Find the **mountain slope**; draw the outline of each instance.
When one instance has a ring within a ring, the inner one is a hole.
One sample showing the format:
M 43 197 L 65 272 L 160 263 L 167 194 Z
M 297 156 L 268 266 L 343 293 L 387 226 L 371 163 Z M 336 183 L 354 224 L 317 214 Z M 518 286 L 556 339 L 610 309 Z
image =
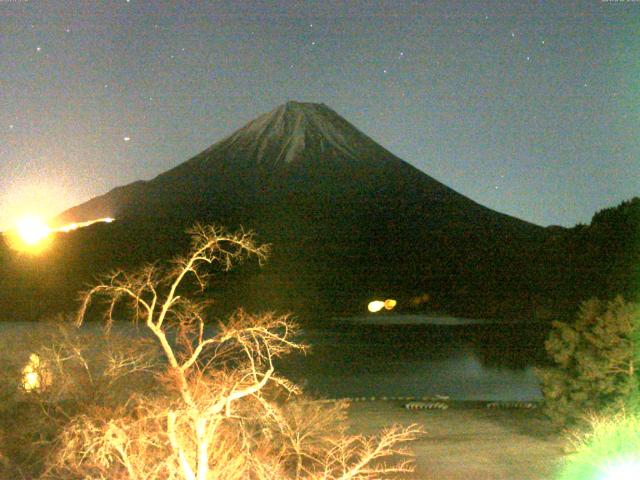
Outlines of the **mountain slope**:
M 64 222 L 89 220 L 97 215 L 121 217 L 140 215 L 182 215 L 192 218 L 194 209 L 209 210 L 213 199 L 221 201 L 216 208 L 240 203 L 257 205 L 284 197 L 322 195 L 333 200 L 351 202 L 355 200 L 376 201 L 375 195 L 385 199 L 390 193 L 418 206 L 426 202 L 442 205 L 461 214 L 477 218 L 480 222 L 491 221 L 533 230 L 533 226 L 482 207 L 399 159 L 369 138 L 325 105 L 289 102 L 251 122 L 236 132 L 187 161 L 147 182 L 137 182 L 111 191 L 63 213 L 58 220 Z M 176 209 L 174 214 L 169 213 L 172 207 Z
M 325 105 L 290 102 L 264 115 L 185 162 L 151 180 L 123 186 L 66 211 L 56 220 L 60 223 L 76 222 L 113 215 L 118 221 L 85 244 L 75 239 L 70 247 L 76 257 L 88 259 L 91 266 L 76 264 L 72 255 L 65 276 L 77 280 L 118 265 L 132 265 L 169 255 L 185 246 L 180 233 L 195 221 L 256 229 L 262 240 L 273 244 L 273 253 L 266 270 L 240 272 L 241 282 L 230 282 L 226 291 L 229 301 L 269 308 L 292 309 L 297 312 L 359 312 L 373 296 L 396 296 L 406 304 L 411 296 L 428 292 L 432 309 L 477 315 L 527 315 L 529 293 L 533 287 L 529 266 L 536 261 L 536 248 L 547 235 L 545 229 L 485 208 L 453 190 L 393 155 Z M 91 235 L 85 231 L 69 238 Z

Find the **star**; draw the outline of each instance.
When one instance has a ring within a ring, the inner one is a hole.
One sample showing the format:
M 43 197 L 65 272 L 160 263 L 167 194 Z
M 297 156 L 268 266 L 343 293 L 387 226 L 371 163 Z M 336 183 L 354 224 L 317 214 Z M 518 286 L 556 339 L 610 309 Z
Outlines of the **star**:
M 383 71 L 384 74 L 387 74 L 388 72 L 387 68 L 386 70 L 385 68 Z
M 515 38 L 515 32 L 511 32 L 511 37 L 514 38 Z
M 14 129 L 14 125 L 12 124 L 10 124 L 9 127 L 9 129 L 12 129 L 10 130 Z
M 40 52 L 41 51 L 41 47 L 39 46 L 37 46 L 36 49 L 37 52 Z
M 530 55 L 529 57 L 528 55 L 526 58 L 527 61 L 530 61 L 531 59 Z

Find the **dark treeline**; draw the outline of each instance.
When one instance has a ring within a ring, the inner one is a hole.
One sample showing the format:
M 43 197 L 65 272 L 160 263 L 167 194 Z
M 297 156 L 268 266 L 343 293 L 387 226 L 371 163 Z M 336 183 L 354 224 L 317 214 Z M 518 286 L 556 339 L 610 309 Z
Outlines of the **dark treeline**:
M 611 300 L 617 295 L 621 295 L 629 301 L 636 301 L 640 294 L 640 198 L 635 197 L 615 207 L 603 209 L 594 215 L 589 225 L 578 225 L 570 229 L 550 228 L 550 234 L 543 247 L 544 268 L 536 274 L 539 280 L 542 306 L 554 315 L 559 315 L 565 318 L 574 318 L 579 304 L 583 301 L 596 296 L 603 300 Z
M 313 218 L 324 214 L 321 208 L 296 204 L 298 214 L 277 208 L 277 218 L 265 212 L 251 219 L 239 212 L 228 212 L 227 218 L 200 216 L 201 220 L 234 226 L 247 225 L 258 232 L 260 241 L 273 243 L 269 262 L 262 269 L 251 263 L 241 267 L 207 292 L 222 312 L 243 305 L 250 309 L 294 311 L 301 320 L 365 312 L 367 302 L 375 298 L 397 298 L 399 311 L 442 313 L 485 318 L 509 318 L 544 321 L 572 317 L 581 301 L 596 296 L 606 300 L 620 294 L 630 300 L 637 299 L 640 282 L 640 197 L 596 213 L 590 224 L 566 228 L 481 227 L 477 230 L 456 231 L 456 222 L 445 219 L 430 222 L 438 228 L 424 229 L 394 226 L 393 208 L 372 212 L 351 208 L 329 218 Z M 37 320 L 77 308 L 76 295 L 99 274 L 118 268 L 127 268 L 169 257 L 185 249 L 188 239 L 183 232 L 192 221 L 179 216 L 171 218 L 125 218 L 108 225 L 101 224 L 67 234 L 58 234 L 47 251 L 37 257 L 16 253 L 3 244 L 0 248 L 0 318 L 4 320 Z M 377 219 L 366 227 L 349 233 L 349 224 L 362 225 L 362 217 Z M 325 228 L 333 222 L 336 228 Z

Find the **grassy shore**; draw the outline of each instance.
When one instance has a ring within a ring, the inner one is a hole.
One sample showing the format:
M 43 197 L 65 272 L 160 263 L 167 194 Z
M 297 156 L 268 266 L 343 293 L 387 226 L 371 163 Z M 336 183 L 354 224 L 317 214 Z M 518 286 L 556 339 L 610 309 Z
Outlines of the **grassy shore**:
M 426 433 L 422 438 L 412 443 L 411 447 L 416 455 L 416 473 L 410 478 L 424 480 L 551 480 L 561 458 L 566 440 L 554 430 L 542 414 L 536 410 L 478 408 L 475 404 L 468 407 L 460 406 L 446 410 L 432 410 L 406 411 L 401 401 L 367 401 L 352 403 L 349 409 L 350 426 L 354 433 L 373 434 L 385 426 L 394 423 L 404 424 L 417 423 L 422 425 Z

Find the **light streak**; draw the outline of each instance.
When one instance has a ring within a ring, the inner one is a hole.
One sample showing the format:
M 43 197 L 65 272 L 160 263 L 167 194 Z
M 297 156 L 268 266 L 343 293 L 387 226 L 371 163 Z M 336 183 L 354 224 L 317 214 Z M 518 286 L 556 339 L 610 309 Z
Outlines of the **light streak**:
M 32 215 L 28 215 L 18 220 L 14 229 L 4 232 L 4 234 L 10 247 L 18 251 L 33 254 L 39 254 L 50 244 L 52 233 L 66 233 L 90 226 L 97 223 L 112 223 L 115 219 L 111 217 L 107 217 L 80 222 L 74 222 L 55 228 L 49 227 L 47 223 L 39 217 Z
M 62 232 L 66 233 L 80 228 L 84 228 L 97 223 L 112 223 L 115 219 L 110 217 L 101 218 L 77 223 L 75 222 L 56 228 L 49 230 L 52 232 Z

